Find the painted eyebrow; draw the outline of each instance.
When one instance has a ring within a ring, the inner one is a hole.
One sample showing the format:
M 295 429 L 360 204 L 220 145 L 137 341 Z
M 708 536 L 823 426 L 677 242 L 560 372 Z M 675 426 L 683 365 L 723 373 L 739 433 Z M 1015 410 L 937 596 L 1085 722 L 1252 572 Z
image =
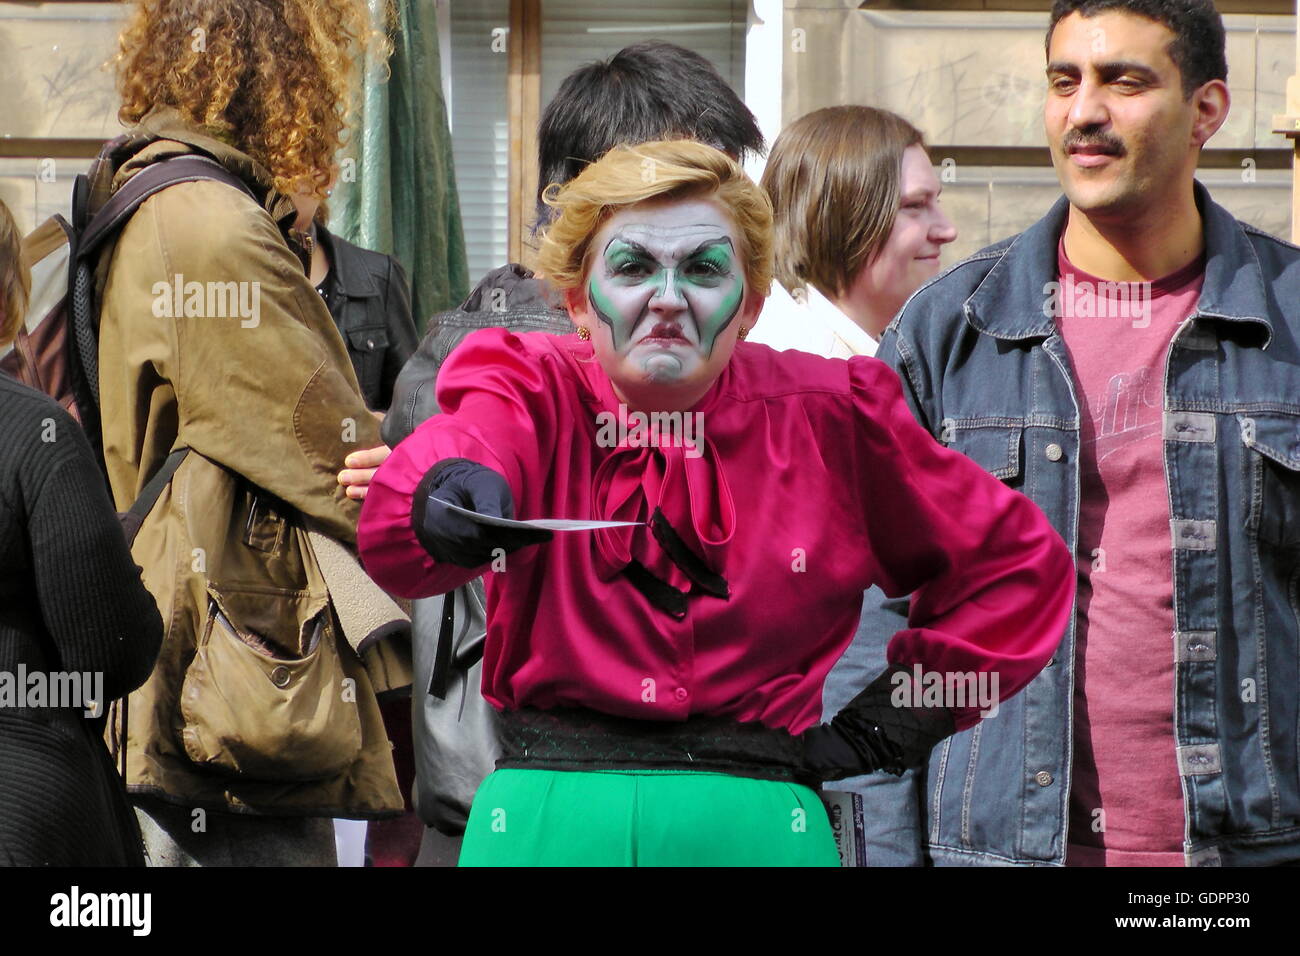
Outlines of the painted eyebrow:
M 693 250 L 682 257 L 683 260 L 690 259 L 695 257 L 716 247 L 723 246 L 734 251 L 730 237 L 723 236 L 714 239 L 706 240 Z
M 652 259 L 656 258 L 644 246 L 634 240 L 627 239 L 621 236 L 614 236 L 610 240 L 604 250 L 603 255 L 607 257 L 610 253 L 610 248 L 616 243 L 620 243 L 628 248 L 631 252 L 645 258 Z
M 617 235 L 611 238 L 602 255 L 608 256 L 610 248 L 615 242 L 621 243 L 640 255 L 654 261 L 658 261 L 656 256 L 641 243 L 621 235 Z M 684 259 L 693 257 L 715 246 L 724 245 L 734 250 L 731 239 L 727 235 L 703 241 L 693 250 L 682 257 Z
M 1158 74 L 1147 65 L 1134 61 L 1124 61 L 1109 61 L 1093 64 L 1092 68 L 1106 81 L 1125 74 L 1131 74 L 1147 82 L 1154 83 L 1159 81 Z M 1056 75 L 1078 76 L 1082 72 L 1076 63 L 1064 61 L 1055 61 L 1048 64 L 1046 71 L 1048 77 Z

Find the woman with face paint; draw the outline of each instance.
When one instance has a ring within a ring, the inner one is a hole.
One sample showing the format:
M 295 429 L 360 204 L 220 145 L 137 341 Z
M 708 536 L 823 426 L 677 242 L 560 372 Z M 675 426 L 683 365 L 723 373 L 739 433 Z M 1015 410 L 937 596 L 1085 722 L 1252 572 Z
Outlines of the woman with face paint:
M 564 291 L 578 334 L 568 337 L 486 330 L 471 335 L 446 362 L 437 389 L 442 413 L 426 422 L 378 469 L 366 497 L 359 529 L 361 555 L 374 580 L 403 597 L 444 593 L 487 571 L 489 615 L 483 670 L 483 696 L 501 711 L 505 755 L 476 794 L 462 850 L 461 864 L 716 865 L 836 865 L 838 858 L 826 814 L 813 790 L 820 781 L 920 765 L 936 741 L 979 720 L 1030 680 L 1053 653 L 1069 620 L 1075 568 L 1067 550 L 1035 506 L 916 425 L 893 372 L 871 358 L 836 360 L 745 343 L 772 280 L 772 212 L 767 196 L 726 155 L 701 144 L 677 140 L 614 150 L 549 198 L 559 214 L 543 239 L 541 266 L 550 284 Z M 890 666 L 828 724 L 818 725 L 823 681 L 855 631 L 864 590 L 876 583 L 889 595 L 912 594 L 911 619 L 890 644 Z M 993 684 L 992 702 L 932 693 L 954 673 Z M 501 524 L 515 517 L 627 522 L 578 532 Z

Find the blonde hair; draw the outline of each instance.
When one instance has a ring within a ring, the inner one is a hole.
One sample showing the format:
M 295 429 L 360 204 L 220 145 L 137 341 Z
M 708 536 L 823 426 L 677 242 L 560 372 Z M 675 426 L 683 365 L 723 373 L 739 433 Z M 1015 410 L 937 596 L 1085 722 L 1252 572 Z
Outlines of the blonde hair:
M 28 269 L 21 259 L 21 237 L 16 224 L 7 206 L 0 200 L 0 348 L 9 344 L 16 335 L 25 317 L 30 291 L 30 277 Z
M 131 127 L 156 106 L 173 107 L 190 124 L 212 130 L 271 171 L 276 188 L 287 195 L 303 191 L 324 199 L 334 157 L 341 144 L 346 121 L 357 100 L 362 59 L 367 50 L 385 62 L 392 46 L 381 24 L 373 24 L 365 0 L 280 0 L 274 4 L 255 0 L 138 0 L 133 17 L 119 37 L 118 84 L 122 99 L 118 118 Z M 392 16 L 391 4 L 384 3 L 382 16 Z
M 590 243 L 603 224 L 619 210 L 650 200 L 668 200 L 699 196 L 716 199 L 727 210 L 743 238 L 743 249 L 738 249 L 750 289 L 765 297 L 769 293 L 772 277 L 772 207 L 765 192 L 734 161 L 717 149 L 689 140 L 674 140 L 615 147 L 565 185 L 550 184 L 542 198 L 557 214 L 543 234 L 538 257 L 539 270 L 553 288 L 564 290 L 581 287 Z
M 837 106 L 814 111 L 789 124 L 774 143 L 761 181 L 774 206 L 774 266 L 777 279 L 791 292 L 811 283 L 819 292 L 832 298 L 846 292 L 862 268 L 886 241 L 893 227 L 900 200 L 903 151 L 914 145 L 925 146 L 921 132 L 900 116 L 889 111 L 863 106 Z

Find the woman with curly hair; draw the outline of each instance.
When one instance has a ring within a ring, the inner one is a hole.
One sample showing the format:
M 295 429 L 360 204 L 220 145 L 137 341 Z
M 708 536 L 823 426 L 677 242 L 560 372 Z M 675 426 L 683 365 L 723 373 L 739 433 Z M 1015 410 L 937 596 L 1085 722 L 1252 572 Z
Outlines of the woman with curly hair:
M 366 409 L 346 348 L 306 271 L 311 256 L 303 237 L 326 191 L 367 46 L 385 52 L 387 37 L 371 23 L 364 0 L 143 0 L 121 36 L 117 73 L 127 134 L 110 144 L 92 172 L 91 208 L 159 164 L 212 160 L 218 173 L 166 187 L 143 203 L 99 262 L 102 295 L 99 361 L 104 457 L 116 506 L 125 511 L 153 476 L 175 469 L 135 540 L 134 553 L 162 613 L 167 633 L 150 681 L 113 710 L 109 739 L 124 772 L 154 865 L 334 863 L 333 817 L 380 818 L 398 814 L 403 804 L 369 672 L 338 630 L 307 528 L 351 546 L 360 507 L 334 479 L 349 453 L 380 445 L 376 420 Z
M 714 865 L 835 865 L 838 860 L 827 817 L 812 788 L 821 780 L 917 766 L 937 741 L 989 714 L 1044 667 L 1069 622 L 1074 571 L 1068 550 L 1035 506 L 916 425 L 893 371 L 871 358 L 830 359 L 743 342 L 763 306 L 772 276 L 772 210 L 765 193 L 720 151 L 678 140 L 615 149 L 550 196 L 558 214 L 545 235 L 539 264 L 549 283 L 565 291 L 575 336 L 483 330 L 467 337 L 441 369 L 437 398 L 441 410 L 398 446 L 370 483 L 358 532 L 362 558 L 377 582 L 410 598 L 446 592 L 487 571 L 488 614 L 482 695 L 501 711 L 504 757 L 476 793 L 462 848 L 461 864 Z M 854 634 L 865 589 L 876 583 L 889 595 L 912 594 L 910 621 L 892 640 L 887 669 L 827 725 L 818 725 L 824 678 Z M 617 521 L 617 525 L 563 534 L 504 522 L 515 517 Z M 933 695 L 935 675 L 969 675 L 993 695 Z
M 386 54 L 389 41 L 372 26 L 365 2 L 350 0 L 289 0 L 275 5 L 248 0 L 142 0 L 119 39 L 118 69 L 121 121 L 129 126 L 142 122 L 152 112 L 171 108 L 190 125 L 208 129 L 264 167 L 275 189 L 288 196 L 303 194 L 323 199 L 330 184 L 330 173 L 357 87 L 362 52 L 367 43 Z

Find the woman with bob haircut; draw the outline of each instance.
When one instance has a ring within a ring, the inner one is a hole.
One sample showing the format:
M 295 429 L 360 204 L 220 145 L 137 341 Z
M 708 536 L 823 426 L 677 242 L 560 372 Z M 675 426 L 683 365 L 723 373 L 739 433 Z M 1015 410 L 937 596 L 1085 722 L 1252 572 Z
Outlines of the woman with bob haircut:
M 921 132 L 904 118 L 887 110 L 854 105 L 823 108 L 795 120 L 781 132 L 772 146 L 761 181 L 774 206 L 774 272 L 782 286 L 810 306 L 796 315 L 766 315 L 757 342 L 837 357 L 874 353 L 876 341 L 912 292 L 939 272 L 941 247 L 955 240 L 958 232 L 939 204 L 941 185 L 931 165 Z
M 442 410 L 396 449 L 369 485 L 358 533 L 363 562 L 380 585 L 410 598 L 445 592 L 486 571 L 489 615 L 483 672 L 483 696 L 501 711 L 505 755 L 476 794 L 461 855 L 461 864 L 836 865 L 838 858 L 826 815 L 812 787 L 822 780 L 915 766 L 938 740 L 979 720 L 979 709 L 912 695 L 910 671 L 997 673 L 1002 697 L 1016 693 L 1047 662 L 1068 622 L 1075 569 L 1065 546 L 1032 503 L 935 441 L 913 421 L 894 373 L 873 359 L 832 360 L 745 343 L 771 282 L 771 206 L 733 160 L 707 145 L 673 140 L 614 150 L 548 197 L 558 214 L 544 237 L 539 264 L 548 281 L 564 291 L 577 336 L 477 331 L 447 360 L 437 386 Z M 876 582 L 889 594 L 913 594 L 911 620 L 890 645 L 890 667 L 833 720 L 819 727 L 822 682 L 857 626 L 863 590 Z M 500 523 L 515 516 L 631 522 L 592 531 L 557 532 Z
M 897 113 L 866 106 L 850 105 L 818 109 L 790 123 L 774 141 L 760 182 L 774 204 L 774 276 L 793 298 L 775 288 L 751 341 L 838 358 L 874 354 L 881 334 L 910 295 L 940 270 L 940 252 L 958 233 L 940 205 L 941 185 L 928 157 L 921 131 Z M 854 640 L 828 676 L 823 691 L 823 715 L 829 720 L 885 663 L 885 643 L 901 623 L 898 607 L 873 587 L 864 597 L 864 610 Z M 918 862 L 898 833 L 909 833 L 918 812 L 912 782 L 876 776 L 842 782 L 836 789 L 860 792 L 879 812 L 862 823 L 871 858 L 889 865 Z

